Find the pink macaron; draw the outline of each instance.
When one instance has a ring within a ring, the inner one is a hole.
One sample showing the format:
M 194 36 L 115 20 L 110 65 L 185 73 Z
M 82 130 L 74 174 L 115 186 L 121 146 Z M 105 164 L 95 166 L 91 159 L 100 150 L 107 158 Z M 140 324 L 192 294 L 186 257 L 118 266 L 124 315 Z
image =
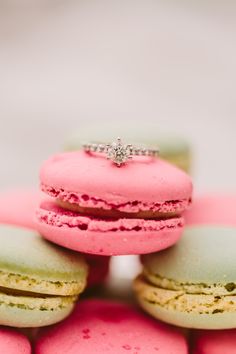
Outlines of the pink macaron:
M 0 223 L 8 224 L 13 225 L 25 227 L 31 229 L 35 229 L 35 212 L 42 198 L 43 193 L 33 188 L 26 187 L 22 188 L 15 188 L 4 191 L 0 193 Z
M 195 334 L 193 341 L 193 354 L 236 354 L 236 329 L 231 330 L 211 331 L 200 331 Z
M 16 188 L 0 193 L 0 224 L 14 225 L 27 228 L 33 230 L 37 229 L 35 221 L 35 214 L 44 194 L 36 189 L 30 188 L 24 187 L 26 188 Z M 85 255 L 86 260 L 89 265 L 90 270 L 88 278 L 88 287 L 92 287 L 97 286 L 103 283 L 106 279 L 108 275 L 109 271 L 109 267 L 110 257 L 104 256 L 89 255 Z
M 30 354 L 31 352 L 31 346 L 29 341 L 26 336 L 16 331 L 8 329 L 1 327 L 0 330 L 0 353 L 3 354 Z
M 82 151 L 57 154 L 47 160 L 41 168 L 40 177 L 42 190 L 55 200 L 48 200 L 43 201 L 37 213 L 38 228 L 43 236 L 49 240 L 58 244 L 81 252 L 104 255 L 141 254 L 157 251 L 173 245 L 180 237 L 183 229 L 184 221 L 181 215 L 191 202 L 192 186 L 190 177 L 182 171 L 168 163 L 160 159 L 145 157 L 137 157 L 122 166 L 118 167 L 103 156 L 88 154 Z
M 62 323 L 53 327 L 47 331 L 43 331 L 36 342 L 36 354 L 75 354 L 79 353 L 94 354 L 102 354 L 106 353 L 121 354 L 129 353 L 134 354 L 187 354 L 188 350 L 186 340 L 183 334 L 177 329 L 162 323 L 153 320 L 140 312 L 133 307 L 122 303 L 102 300 L 84 300 L 79 303 L 71 316 Z
M 213 194 L 215 195 L 207 194 L 209 195 L 196 196 L 190 209 L 184 213 L 185 220 L 188 225 L 208 224 L 227 226 L 236 226 L 236 214 L 235 210 L 236 200 L 236 195 L 227 195 Z

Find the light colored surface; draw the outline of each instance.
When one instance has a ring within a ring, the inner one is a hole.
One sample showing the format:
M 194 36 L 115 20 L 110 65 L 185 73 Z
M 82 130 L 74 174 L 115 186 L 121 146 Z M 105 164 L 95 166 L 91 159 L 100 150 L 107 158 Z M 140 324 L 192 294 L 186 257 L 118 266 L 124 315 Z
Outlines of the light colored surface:
M 197 189 L 235 189 L 236 169 L 232 164 L 236 143 L 235 135 L 236 121 L 235 91 L 236 73 L 235 67 L 236 57 L 235 41 L 236 29 L 235 17 L 236 3 L 230 0 L 213 2 L 209 0 L 189 2 L 184 1 L 118 1 L 96 0 L 67 1 L 57 0 L 51 1 L 3 0 L 0 5 L 0 106 L 1 128 L 0 137 L 1 187 L 24 183 L 37 184 L 38 168 L 42 160 L 60 148 L 65 136 L 85 121 L 98 125 L 100 120 L 132 120 L 134 128 L 140 120 L 158 121 L 161 126 L 187 135 L 193 142 L 195 150 L 195 172 Z

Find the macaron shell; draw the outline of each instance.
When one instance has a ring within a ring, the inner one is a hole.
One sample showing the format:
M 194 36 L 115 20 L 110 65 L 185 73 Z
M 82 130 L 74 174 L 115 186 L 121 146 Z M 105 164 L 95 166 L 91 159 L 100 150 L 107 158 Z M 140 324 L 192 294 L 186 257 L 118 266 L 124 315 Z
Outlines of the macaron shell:
M 68 319 L 46 332 L 43 331 L 41 336 L 36 343 L 36 354 L 54 354 L 57 347 L 57 354 L 70 354 L 79 353 L 94 354 L 95 350 L 97 354 L 110 353 L 123 354 L 127 352 L 134 354 L 150 353 L 173 354 L 187 354 L 187 345 L 184 336 L 177 330 L 162 323 L 156 322 L 142 314 L 134 308 L 124 304 L 109 301 L 99 300 L 85 300 L 77 305 L 76 309 Z
M 0 270 L 31 277 L 37 276 L 39 279 L 50 281 L 65 281 L 65 282 L 85 279 L 87 274 L 87 266 L 82 256 L 76 253 L 63 250 L 59 247 L 52 245 L 41 238 L 36 232 L 17 227 L 0 225 L 0 239 L 1 243 L 0 252 Z
M 222 313 L 216 313 L 212 315 L 206 314 L 194 314 L 173 310 L 169 310 L 156 304 L 150 303 L 141 297 L 138 296 L 138 301 L 143 310 L 148 313 L 155 318 L 164 322 L 177 326 L 187 328 L 219 330 L 221 329 L 236 328 L 236 312 Z
M 160 159 L 156 159 L 145 157 L 136 157 L 128 163 L 119 168 L 104 156 L 88 154 L 82 151 L 70 152 L 56 155 L 45 161 L 41 169 L 40 178 L 42 185 L 83 195 L 91 197 L 99 198 L 109 203 L 120 204 L 132 201 L 140 201 L 144 203 L 153 203 L 169 201 L 190 199 L 192 192 L 192 185 L 190 177 L 182 171 L 170 164 Z
M 213 331 L 198 331 L 194 336 L 194 342 L 193 340 L 194 345 L 193 354 L 223 354 L 221 353 L 230 354 L 236 354 L 236 333 L 235 328 L 231 330 Z
M 166 278 L 185 283 L 201 283 L 212 284 L 216 283 L 226 285 L 227 283 L 236 282 L 236 273 L 235 268 L 231 266 L 235 263 L 236 255 L 236 227 L 200 225 L 198 226 L 190 226 L 186 227 L 181 240 L 175 245 L 167 250 L 158 253 L 143 256 L 142 261 L 145 267 L 150 273 L 159 275 Z
M 184 215 L 187 225 L 215 225 L 236 226 L 236 214 L 235 210 L 236 200 L 236 195 L 212 195 L 208 195 L 196 196 L 193 199 L 193 203 L 190 209 L 185 212 Z
M 0 324 L 2 325 L 16 327 L 21 328 L 38 327 L 51 325 L 61 321 L 65 318 L 70 314 L 74 307 L 74 303 L 70 303 L 66 306 L 61 308 L 59 306 L 55 309 L 50 309 L 50 298 L 48 298 L 48 308 L 44 308 L 44 310 L 34 308 L 34 306 L 37 306 L 40 301 L 40 299 L 36 297 L 31 297 L 29 300 L 30 304 L 27 303 L 27 298 L 24 302 L 21 297 L 15 297 L 15 301 L 19 300 L 19 306 L 13 306 L 10 304 L 1 303 L 0 308 Z
M 43 195 L 43 193 L 32 188 L 14 188 L 0 193 L 0 223 L 25 227 L 31 229 L 35 229 L 35 222 L 34 224 L 35 216 L 35 211 L 38 206 Z
M 52 242 L 62 246 L 73 250 L 91 254 L 104 255 L 108 256 L 115 255 L 124 255 L 141 254 L 153 252 L 166 248 L 174 244 L 181 236 L 183 230 L 183 226 L 176 227 L 175 223 L 173 227 L 173 221 L 170 221 L 166 228 L 160 227 L 160 231 L 129 231 L 123 232 L 111 231 L 107 232 L 97 231 L 83 231 L 75 227 L 73 228 L 55 226 L 40 222 L 37 223 L 37 228 L 43 237 Z
M 162 252 L 143 256 L 142 260 L 144 267 L 144 276 L 138 277 L 134 283 L 134 287 L 139 303 L 143 309 L 157 318 L 172 324 L 188 328 L 211 329 L 223 329 L 234 328 L 236 325 L 236 304 L 235 299 L 236 277 L 235 268 L 231 266 L 235 263 L 236 255 L 236 228 L 234 227 L 203 225 L 205 226 L 188 226 L 185 230 L 182 238 L 176 245 Z
M 4 328 L 0 328 L 0 353 L 5 354 L 31 354 L 31 346 L 29 341 L 26 336 L 16 331 Z
M 181 169 L 187 173 L 190 173 L 191 171 L 191 162 L 192 164 L 190 152 L 186 151 L 176 155 L 163 155 L 162 153 L 161 157 L 165 160 Z

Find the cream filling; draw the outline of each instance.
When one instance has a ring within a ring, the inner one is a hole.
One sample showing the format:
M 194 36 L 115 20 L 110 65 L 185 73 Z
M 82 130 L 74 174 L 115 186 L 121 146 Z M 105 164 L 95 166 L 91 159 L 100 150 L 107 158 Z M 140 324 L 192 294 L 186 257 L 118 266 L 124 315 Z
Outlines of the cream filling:
M 84 289 L 86 285 L 86 280 L 85 278 L 79 281 L 72 281 L 68 282 L 60 281 L 51 281 L 34 278 L 20 274 L 11 273 L 0 270 L 0 286 L 2 287 L 9 288 L 31 292 L 43 294 L 63 296 L 77 295 L 81 293 Z
M 202 294 L 218 296 L 227 295 L 236 295 L 236 283 L 230 282 L 225 284 L 219 283 L 214 283 L 210 284 L 202 283 L 180 282 L 170 279 L 161 276 L 157 274 L 152 274 L 146 267 L 143 271 L 144 277 L 152 284 L 158 287 L 165 289 L 171 290 L 184 291 L 189 294 Z
M 15 307 L 19 309 L 28 310 L 51 311 L 59 310 L 70 306 L 77 300 L 77 296 L 73 296 L 59 297 L 55 296 L 49 297 L 41 297 L 33 296 L 35 297 L 25 296 L 21 296 L 17 295 L 17 296 L 6 294 L 0 291 L 0 306 L 4 306 Z
M 236 312 L 236 295 L 218 295 L 199 293 L 187 293 L 185 289 L 179 290 L 172 290 L 165 288 L 161 288 L 155 285 L 151 284 L 147 282 L 141 274 L 140 276 L 135 279 L 134 284 L 134 290 L 140 302 L 147 302 L 154 305 L 161 307 L 167 310 L 182 312 L 186 313 L 203 314 L 214 314 L 226 312 Z

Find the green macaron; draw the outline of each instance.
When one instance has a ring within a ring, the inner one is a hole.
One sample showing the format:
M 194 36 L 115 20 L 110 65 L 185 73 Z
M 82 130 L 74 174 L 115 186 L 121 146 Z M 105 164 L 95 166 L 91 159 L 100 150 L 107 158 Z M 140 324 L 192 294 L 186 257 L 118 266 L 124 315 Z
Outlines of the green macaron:
M 44 240 L 34 232 L 15 227 L 0 225 L 0 240 L 1 244 L 0 251 L 0 325 L 4 325 L 18 327 L 37 327 L 49 325 L 60 321 L 70 314 L 79 295 L 85 287 L 87 275 L 87 267 L 81 255 L 55 246 Z
M 106 123 L 102 122 L 98 125 L 86 125 L 80 126 L 79 132 L 74 132 L 67 140 L 65 144 L 65 150 L 77 150 L 81 148 L 83 143 L 90 142 L 103 142 L 108 143 L 116 140 L 117 137 L 120 137 L 124 143 L 131 143 L 135 145 L 148 146 L 155 148 L 159 146 L 160 152 L 160 157 L 174 164 L 185 171 L 190 173 L 191 167 L 191 150 L 190 145 L 187 139 L 180 135 L 167 132 L 162 132 L 158 126 L 154 124 L 149 124 L 145 122 L 145 124 L 137 124 L 134 129 L 133 124 L 126 122 L 122 124 L 122 122 L 117 123 Z
M 201 226 L 187 227 L 182 238 L 177 244 L 170 248 L 160 252 L 146 255 L 142 258 L 143 266 L 143 273 L 136 278 L 134 282 L 134 288 L 138 301 L 143 309 L 155 317 L 166 322 L 179 326 L 190 328 L 209 329 L 224 329 L 236 327 L 236 228 L 231 227 L 209 226 Z

